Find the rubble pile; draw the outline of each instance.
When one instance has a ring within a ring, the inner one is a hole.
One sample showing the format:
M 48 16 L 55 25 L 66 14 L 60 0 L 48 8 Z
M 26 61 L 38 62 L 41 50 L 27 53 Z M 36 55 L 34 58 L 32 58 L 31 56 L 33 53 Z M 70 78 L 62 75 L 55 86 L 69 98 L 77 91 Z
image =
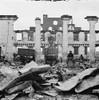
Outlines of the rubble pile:
M 31 63 L 27 63 L 24 67 L 19 67 L 19 66 L 14 69 L 12 69 L 16 67 L 9 66 L 5 66 L 4 63 L 0 69 L 0 96 L 1 100 L 90 100 L 88 99 L 94 100 L 98 100 L 98 96 L 95 96 L 99 94 L 99 63 L 97 62 L 93 64 L 85 63 L 78 65 L 80 66 L 76 65 L 73 67 L 71 67 L 64 63 L 57 63 L 57 64 L 53 66 L 47 65 L 39 65 L 33 61 L 29 62 Z

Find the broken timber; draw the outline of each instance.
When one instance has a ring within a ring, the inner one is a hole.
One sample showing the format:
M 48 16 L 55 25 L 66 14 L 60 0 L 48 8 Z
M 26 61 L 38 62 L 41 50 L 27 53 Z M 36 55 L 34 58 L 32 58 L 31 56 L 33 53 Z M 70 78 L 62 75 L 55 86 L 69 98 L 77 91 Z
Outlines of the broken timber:
M 71 78 L 70 79 L 63 82 L 58 82 L 58 85 L 60 86 L 55 85 L 56 92 L 57 91 L 69 91 L 75 87 L 76 87 L 77 84 L 82 82 L 83 78 L 87 76 L 88 76 L 98 68 L 90 68 L 83 71 L 84 72 L 79 73 L 75 76 Z
M 21 91 L 27 88 L 32 85 L 33 86 L 34 84 L 34 88 L 35 90 L 35 86 L 39 86 L 39 87 L 41 86 L 37 85 L 45 82 L 45 80 L 43 80 L 41 76 L 39 74 L 47 72 L 50 68 L 50 66 L 44 66 L 46 65 L 42 66 L 41 66 L 37 68 L 32 68 L 26 72 L 25 73 L 21 73 L 23 74 L 19 76 L 13 80 L 6 86 L 2 89 L 1 88 L 0 95 L 8 95 L 16 93 L 18 93 L 20 92 L 18 91 L 23 92 Z

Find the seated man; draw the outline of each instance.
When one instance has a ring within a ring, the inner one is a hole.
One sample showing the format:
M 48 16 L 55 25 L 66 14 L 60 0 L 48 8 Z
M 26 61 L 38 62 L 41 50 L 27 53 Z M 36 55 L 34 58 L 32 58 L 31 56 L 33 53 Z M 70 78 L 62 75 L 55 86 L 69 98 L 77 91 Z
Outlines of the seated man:
M 67 65 L 69 61 L 72 61 L 74 65 L 74 56 L 71 50 L 67 56 Z
M 67 56 L 67 58 L 73 60 L 74 59 L 74 55 L 73 54 L 71 50 Z

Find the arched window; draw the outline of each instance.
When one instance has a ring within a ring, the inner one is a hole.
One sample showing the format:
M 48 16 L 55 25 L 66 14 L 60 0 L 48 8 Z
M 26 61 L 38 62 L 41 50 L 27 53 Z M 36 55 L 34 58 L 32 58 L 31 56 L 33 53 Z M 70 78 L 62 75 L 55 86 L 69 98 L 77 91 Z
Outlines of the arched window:
M 47 29 L 50 30 L 52 31 L 52 27 L 51 26 Z
M 53 25 L 58 25 L 58 21 L 54 20 L 56 21 L 53 21 Z

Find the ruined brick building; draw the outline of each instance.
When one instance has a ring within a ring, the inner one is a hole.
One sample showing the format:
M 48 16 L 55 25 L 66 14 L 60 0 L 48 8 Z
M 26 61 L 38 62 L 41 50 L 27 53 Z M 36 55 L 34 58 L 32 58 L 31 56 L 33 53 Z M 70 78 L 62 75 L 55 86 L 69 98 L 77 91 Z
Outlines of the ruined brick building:
M 75 55 L 80 56 L 78 55 L 83 54 L 85 57 L 88 53 L 89 49 L 89 30 L 82 30 L 81 27 L 76 27 L 76 26 L 73 22 L 72 20 L 71 20 L 68 25 L 68 53 L 71 50 Z M 63 35 L 63 23 L 61 17 L 48 17 L 48 15 L 43 15 L 43 23 L 41 25 L 41 48 L 43 48 L 47 46 L 48 44 L 48 38 L 51 34 L 54 38 L 55 36 L 55 44 L 59 47 L 60 51 L 62 47 Z M 17 42 L 18 43 L 18 47 L 22 47 L 33 48 L 35 49 L 34 44 L 35 44 L 34 40 L 35 42 L 35 27 L 30 27 L 30 30 L 25 30 L 15 31 L 18 36 L 20 35 L 20 37 Z M 96 36 L 97 36 L 99 32 L 97 29 L 96 32 L 95 30 Z M 96 46 L 98 46 L 98 41 L 96 42 Z M 95 39 L 98 40 L 97 38 Z
M 13 58 L 13 53 L 17 53 L 18 48 L 28 48 L 35 49 L 37 52 L 37 58 L 39 59 L 43 53 L 43 49 L 47 47 L 49 45 L 48 42 L 48 38 L 49 36 L 53 36 L 55 39 L 55 44 L 57 47 L 59 52 L 59 56 L 62 56 L 64 60 L 65 59 L 66 59 L 67 52 L 72 51 L 76 57 L 76 55 L 78 56 L 81 54 L 85 55 L 84 56 L 88 55 L 89 48 L 90 48 L 89 57 L 93 59 L 99 45 L 99 38 L 98 40 L 99 34 L 99 30 L 95 30 L 95 25 L 98 21 L 98 17 L 94 16 L 88 16 L 85 18 L 89 23 L 89 30 L 82 30 L 81 27 L 75 27 L 77 26 L 73 23 L 73 19 L 72 16 L 66 15 L 64 15 L 60 17 L 48 17 L 48 15 L 43 15 L 43 23 L 41 23 L 41 19 L 37 17 L 35 20 L 35 25 L 34 27 L 30 27 L 30 30 L 14 30 L 14 21 L 15 21 L 19 18 L 15 15 L 0 15 L 0 54 L 5 56 L 7 59 L 12 60 Z M 90 42 L 89 39 L 89 37 L 90 38 Z M 90 34 L 90 37 L 89 36 Z

